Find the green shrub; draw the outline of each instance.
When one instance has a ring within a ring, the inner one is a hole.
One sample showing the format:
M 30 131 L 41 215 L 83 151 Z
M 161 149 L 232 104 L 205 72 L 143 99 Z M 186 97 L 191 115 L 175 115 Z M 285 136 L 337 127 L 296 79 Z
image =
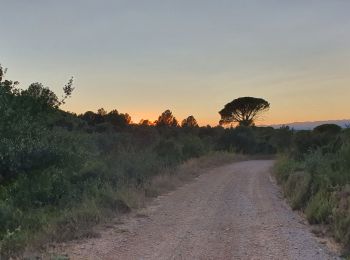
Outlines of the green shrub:
M 180 148 L 174 141 L 170 140 L 161 140 L 158 145 L 154 148 L 154 150 L 159 157 L 164 161 L 166 165 L 173 165 L 181 161 L 182 155 Z
M 303 130 L 302 131 L 298 131 L 294 134 L 293 139 L 293 143 L 291 152 L 291 156 L 295 159 L 300 160 L 302 160 L 307 153 L 311 151 L 315 148 L 315 145 L 311 131 Z
M 330 223 L 332 211 L 335 204 L 335 203 L 332 197 L 328 192 L 324 191 L 320 191 L 312 197 L 307 206 L 305 210 L 306 216 L 308 220 L 311 224 L 328 223 Z
M 239 153 L 247 154 L 251 154 L 255 152 L 256 145 L 256 141 L 254 133 L 252 129 L 253 128 L 240 126 L 240 127 L 228 129 L 225 129 L 225 132 L 219 141 L 219 147 L 227 151 L 231 151 Z
M 334 217 L 334 222 L 335 236 L 338 241 L 341 242 L 348 251 L 350 250 L 350 213 L 349 211 L 347 212 L 337 212 Z
M 350 192 L 349 188 L 350 182 L 350 133 L 349 129 L 342 129 L 338 126 L 334 125 L 322 125 L 311 131 L 289 131 L 289 129 L 279 130 L 272 134 L 272 143 L 280 151 L 284 152 L 275 165 L 275 174 L 277 181 L 282 187 L 285 195 L 288 199 L 293 209 L 300 209 L 304 211 L 309 222 L 313 224 L 327 224 L 329 228 L 340 242 L 346 246 L 350 245 L 350 198 Z M 287 149 L 283 149 L 284 145 L 291 148 Z M 344 194 L 337 198 L 338 193 Z M 267 137 L 269 136 L 266 132 L 263 136 Z M 291 134 L 292 139 L 287 138 Z M 281 149 L 280 145 L 285 142 Z
M 286 196 L 289 200 L 293 209 L 299 209 L 304 208 L 309 199 L 310 193 L 309 195 L 310 190 L 311 176 L 310 174 L 306 172 L 301 171 L 299 172 L 294 172 L 288 176 L 288 178 L 286 182 L 283 186 L 284 190 Z
M 276 148 L 278 152 L 282 153 L 284 152 L 288 152 L 292 146 L 293 132 L 288 126 L 283 126 L 280 128 L 275 130 L 272 135 L 271 138 L 271 144 Z
M 334 124 L 321 124 L 323 125 L 316 126 L 313 130 L 314 132 L 319 133 L 325 133 L 333 135 L 335 135 L 341 132 L 342 128 L 338 125 Z
M 278 183 L 282 184 L 286 182 L 291 174 L 293 174 L 299 166 L 297 162 L 291 159 L 286 156 L 280 156 L 276 163 L 275 162 L 274 171 L 275 175 L 278 182 Z
M 12 259 L 9 257 L 20 257 L 22 251 L 28 241 L 28 235 L 25 233 L 19 228 L 12 231 L 8 231 L 3 235 L 1 240 L 0 241 L 0 258 L 3 259 Z
M 345 245 L 350 252 L 350 184 L 346 184 L 337 194 L 337 206 L 335 210 L 334 211 L 334 223 L 335 237 Z
M 184 141 L 184 144 L 182 148 L 182 154 L 184 159 L 186 160 L 186 159 L 199 157 L 205 154 L 206 152 L 206 150 L 203 142 L 199 137 L 193 136 L 194 137 L 191 136 Z

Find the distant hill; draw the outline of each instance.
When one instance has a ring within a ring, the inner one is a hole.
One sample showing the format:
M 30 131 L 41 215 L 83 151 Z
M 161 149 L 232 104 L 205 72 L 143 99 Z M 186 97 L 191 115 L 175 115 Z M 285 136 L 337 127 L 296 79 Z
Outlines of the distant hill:
M 350 125 L 350 119 L 344 119 L 340 120 L 332 120 L 318 121 L 298 122 L 289 123 L 283 124 L 281 124 L 269 125 L 275 128 L 278 128 L 284 125 L 287 126 L 288 126 L 296 130 L 311 130 L 315 127 L 322 124 L 336 124 L 344 128 L 347 126 L 345 125 Z

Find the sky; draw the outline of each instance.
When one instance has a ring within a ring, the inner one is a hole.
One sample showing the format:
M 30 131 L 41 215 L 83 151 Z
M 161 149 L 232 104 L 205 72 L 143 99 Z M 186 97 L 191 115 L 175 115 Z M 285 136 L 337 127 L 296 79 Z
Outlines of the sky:
M 251 96 L 264 98 L 271 103 L 271 108 L 257 123 L 268 124 L 350 118 L 350 1 L 346 0 L 189 0 L 93 0 L 0 0 L 0 20 L 1 28 L 0 51 L 0 63 L 8 68 L 7 79 L 18 80 L 22 89 L 34 82 L 41 82 L 61 96 L 63 86 L 73 75 L 75 90 L 72 97 L 62 109 L 79 113 L 104 107 L 108 111 L 114 109 L 131 115 L 134 122 L 144 119 L 155 120 L 161 112 L 169 108 L 179 120 L 192 114 L 201 125 L 216 125 L 220 118 L 218 112 L 227 103 L 240 96 Z

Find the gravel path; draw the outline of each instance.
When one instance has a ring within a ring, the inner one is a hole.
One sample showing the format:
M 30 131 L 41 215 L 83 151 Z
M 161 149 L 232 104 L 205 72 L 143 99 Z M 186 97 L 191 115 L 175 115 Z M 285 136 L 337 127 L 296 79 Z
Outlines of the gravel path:
M 322 245 L 318 243 L 298 214 L 292 212 L 283 200 L 270 175 L 270 170 L 273 164 L 272 160 L 256 160 L 235 163 L 211 170 L 203 174 L 196 180 L 164 196 L 159 197 L 140 214 L 128 219 L 122 224 L 114 223 L 106 230 L 102 232 L 101 237 L 78 242 L 69 245 L 65 249 L 73 259 L 206 259 L 337 259 Z

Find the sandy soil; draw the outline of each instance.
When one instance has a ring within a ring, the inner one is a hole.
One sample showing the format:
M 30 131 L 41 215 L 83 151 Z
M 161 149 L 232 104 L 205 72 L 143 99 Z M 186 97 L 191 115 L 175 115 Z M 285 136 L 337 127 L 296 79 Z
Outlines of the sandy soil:
M 270 175 L 270 169 L 273 164 L 272 160 L 255 160 L 235 163 L 211 170 L 203 174 L 194 181 L 164 196 L 159 197 L 148 207 L 132 217 L 128 216 L 121 224 L 117 221 L 112 223 L 101 233 L 101 237 L 70 243 L 62 249 L 73 259 L 198 259 L 338 259 L 327 250 L 323 244 L 318 243 L 301 217 L 290 209 L 288 205 L 283 201 L 278 188 L 274 183 Z

